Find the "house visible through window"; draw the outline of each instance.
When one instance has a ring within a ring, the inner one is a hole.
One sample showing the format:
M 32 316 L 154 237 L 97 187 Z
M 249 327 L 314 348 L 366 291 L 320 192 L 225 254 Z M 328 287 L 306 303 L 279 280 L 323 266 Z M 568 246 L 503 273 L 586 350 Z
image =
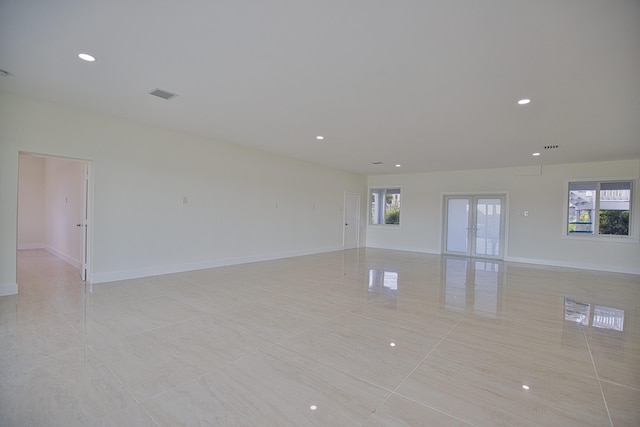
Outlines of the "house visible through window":
M 377 188 L 371 189 L 370 196 L 370 224 L 375 225 L 387 224 L 388 225 L 400 225 L 400 208 L 401 204 L 400 200 L 401 192 L 400 188 Z
M 609 182 L 569 182 L 568 234 L 573 235 L 579 234 L 600 235 L 630 236 L 631 198 L 632 181 L 611 181 Z

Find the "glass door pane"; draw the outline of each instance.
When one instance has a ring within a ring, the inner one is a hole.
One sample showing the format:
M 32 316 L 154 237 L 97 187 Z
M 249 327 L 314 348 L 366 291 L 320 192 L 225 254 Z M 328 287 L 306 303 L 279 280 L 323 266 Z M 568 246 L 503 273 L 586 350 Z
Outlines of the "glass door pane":
M 469 254 L 469 230 L 470 198 L 449 198 L 447 201 L 447 220 L 446 243 L 446 252 L 455 252 Z
M 475 233 L 475 246 L 474 255 L 496 257 L 500 257 L 502 244 L 501 240 L 502 208 L 502 198 L 477 198 L 475 206 L 476 208 L 476 218 L 474 231 Z

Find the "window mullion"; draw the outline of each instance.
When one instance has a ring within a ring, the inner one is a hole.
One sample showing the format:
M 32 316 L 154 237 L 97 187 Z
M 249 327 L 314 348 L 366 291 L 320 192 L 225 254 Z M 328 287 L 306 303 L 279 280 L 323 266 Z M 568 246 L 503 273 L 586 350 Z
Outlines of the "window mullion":
M 594 235 L 600 235 L 600 198 L 601 182 L 596 182 L 596 190 L 594 208 L 594 217 L 593 219 Z

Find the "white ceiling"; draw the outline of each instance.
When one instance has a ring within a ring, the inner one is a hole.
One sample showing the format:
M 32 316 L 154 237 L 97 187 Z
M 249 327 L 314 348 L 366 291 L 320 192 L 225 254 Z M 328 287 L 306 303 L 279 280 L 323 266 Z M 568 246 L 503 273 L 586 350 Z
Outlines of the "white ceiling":
M 202 0 L 0 0 L 0 67 L 12 75 L 0 78 L 0 89 L 208 137 L 217 141 L 239 144 L 363 174 L 429 171 L 640 158 L 640 0 L 356 0 L 232 0 L 224 1 Z M 170 102 L 147 94 L 156 87 L 178 94 Z M 94 64 L 76 58 L 81 51 L 98 57 Z M 518 98 L 529 97 L 534 101 L 526 106 L 515 105 Z M 544 145 L 557 145 L 561 148 L 544 151 Z

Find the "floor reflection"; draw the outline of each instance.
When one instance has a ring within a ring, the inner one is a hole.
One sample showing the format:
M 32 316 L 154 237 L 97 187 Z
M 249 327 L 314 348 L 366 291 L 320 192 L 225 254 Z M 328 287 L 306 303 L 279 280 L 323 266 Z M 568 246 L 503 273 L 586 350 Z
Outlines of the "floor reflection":
M 593 326 L 597 328 L 608 329 L 622 332 L 624 328 L 624 310 L 596 305 L 594 309 Z
M 444 305 L 446 309 L 461 310 L 492 316 L 498 314 L 502 305 L 502 300 L 504 281 L 502 263 L 498 261 L 484 260 L 469 258 L 443 257 L 443 265 Z
M 390 271 L 371 269 L 369 271 L 369 279 L 368 288 L 370 292 L 375 292 L 387 296 L 396 296 L 398 289 L 398 273 L 394 271 Z
M 587 326 L 589 325 L 590 311 L 591 305 L 586 303 L 578 302 L 572 299 L 566 298 L 564 299 L 565 313 L 565 320 L 568 321 L 573 322 Z
M 591 315 L 591 303 L 579 302 L 569 298 L 565 298 L 565 320 L 578 323 L 585 326 L 589 326 L 591 321 L 591 325 L 596 328 L 622 332 L 624 329 L 624 310 L 615 308 L 597 305 L 594 306 L 593 315 Z

